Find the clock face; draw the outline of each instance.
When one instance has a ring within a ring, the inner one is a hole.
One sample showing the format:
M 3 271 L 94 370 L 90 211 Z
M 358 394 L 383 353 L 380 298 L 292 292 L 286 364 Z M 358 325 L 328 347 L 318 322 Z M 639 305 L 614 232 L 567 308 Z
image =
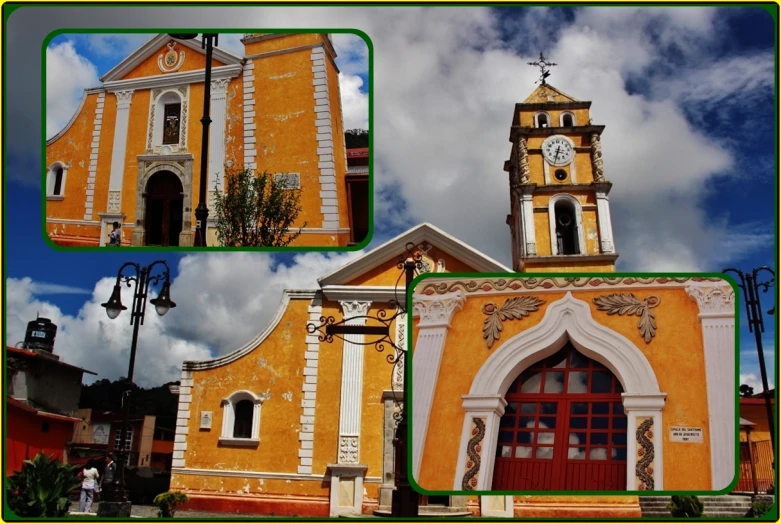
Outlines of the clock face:
M 562 136 L 558 135 L 550 137 L 543 142 L 542 147 L 543 154 L 549 164 L 556 166 L 562 166 L 571 163 L 574 157 L 574 150 L 569 140 Z

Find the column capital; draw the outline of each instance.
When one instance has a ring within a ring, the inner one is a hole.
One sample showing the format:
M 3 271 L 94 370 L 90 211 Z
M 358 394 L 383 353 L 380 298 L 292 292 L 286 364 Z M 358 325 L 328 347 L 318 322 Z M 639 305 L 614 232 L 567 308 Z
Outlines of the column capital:
M 735 317 L 735 293 L 731 286 L 726 282 L 709 282 L 693 283 L 686 286 L 685 291 L 693 301 L 697 302 L 700 312 L 699 319 L 714 318 Z
M 230 80 L 230 78 L 222 78 L 224 79 L 211 80 L 211 96 L 214 97 L 214 96 L 226 93 Z
M 414 314 L 420 318 L 418 327 L 445 327 L 449 328 L 453 313 L 457 310 L 461 309 L 466 300 L 464 293 L 459 290 L 454 292 L 440 295 L 427 295 L 413 294 L 413 306 Z
M 339 301 L 342 308 L 343 314 L 346 320 L 356 317 L 361 317 L 366 315 L 372 303 L 371 301 Z
M 130 105 L 134 90 L 126 90 L 122 91 L 117 91 L 113 93 L 116 95 L 118 107 L 126 106 Z

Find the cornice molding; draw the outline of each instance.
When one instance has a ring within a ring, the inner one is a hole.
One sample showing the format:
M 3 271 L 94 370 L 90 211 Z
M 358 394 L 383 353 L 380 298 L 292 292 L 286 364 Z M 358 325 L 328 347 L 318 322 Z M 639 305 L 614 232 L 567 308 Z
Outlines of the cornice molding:
M 141 78 L 137 78 L 125 80 L 106 81 L 103 87 L 108 92 L 132 89 L 136 90 L 178 86 L 184 84 L 203 83 L 205 72 L 203 69 L 189 71 L 156 75 Z M 214 67 L 211 72 L 213 80 L 238 77 L 242 70 L 242 64 L 232 64 L 230 65 Z

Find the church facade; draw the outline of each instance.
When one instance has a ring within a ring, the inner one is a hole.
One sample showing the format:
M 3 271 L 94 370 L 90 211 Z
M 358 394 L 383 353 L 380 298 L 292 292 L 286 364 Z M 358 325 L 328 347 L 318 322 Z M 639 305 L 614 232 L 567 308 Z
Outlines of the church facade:
M 101 77 L 101 86 L 86 90 L 81 105 L 65 128 L 46 142 L 46 233 L 58 245 L 105 245 L 113 222 L 122 224 L 124 246 L 192 246 L 196 222 L 194 212 L 199 203 L 202 125 L 206 56 L 199 40 L 180 40 L 160 33 Z M 216 46 L 213 51 L 210 90 L 210 114 L 207 185 L 210 214 L 207 230 L 207 246 L 218 245 L 214 225 L 213 192 L 224 190 L 224 170 L 246 168 L 267 173 L 290 189 L 300 191 L 301 212 L 293 226 L 305 228 L 293 246 L 344 246 L 364 240 L 354 238 L 347 196 L 367 189 L 350 188 L 346 177 L 347 165 L 336 54 L 328 34 L 303 33 L 299 34 L 248 34 L 243 38 L 244 56 L 236 56 Z

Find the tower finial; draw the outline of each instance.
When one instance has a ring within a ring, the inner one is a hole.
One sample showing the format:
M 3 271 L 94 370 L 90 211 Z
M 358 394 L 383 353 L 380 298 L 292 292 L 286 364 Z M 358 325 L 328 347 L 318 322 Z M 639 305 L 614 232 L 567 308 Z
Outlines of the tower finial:
M 542 51 L 538 60 L 539 61 L 531 62 L 526 63 L 532 66 L 539 67 L 541 72 L 541 76 L 535 83 L 539 82 L 542 85 L 546 85 L 546 80 L 549 75 L 550 77 L 550 71 L 549 67 L 555 66 L 558 64 L 546 61 L 544 57 Z

